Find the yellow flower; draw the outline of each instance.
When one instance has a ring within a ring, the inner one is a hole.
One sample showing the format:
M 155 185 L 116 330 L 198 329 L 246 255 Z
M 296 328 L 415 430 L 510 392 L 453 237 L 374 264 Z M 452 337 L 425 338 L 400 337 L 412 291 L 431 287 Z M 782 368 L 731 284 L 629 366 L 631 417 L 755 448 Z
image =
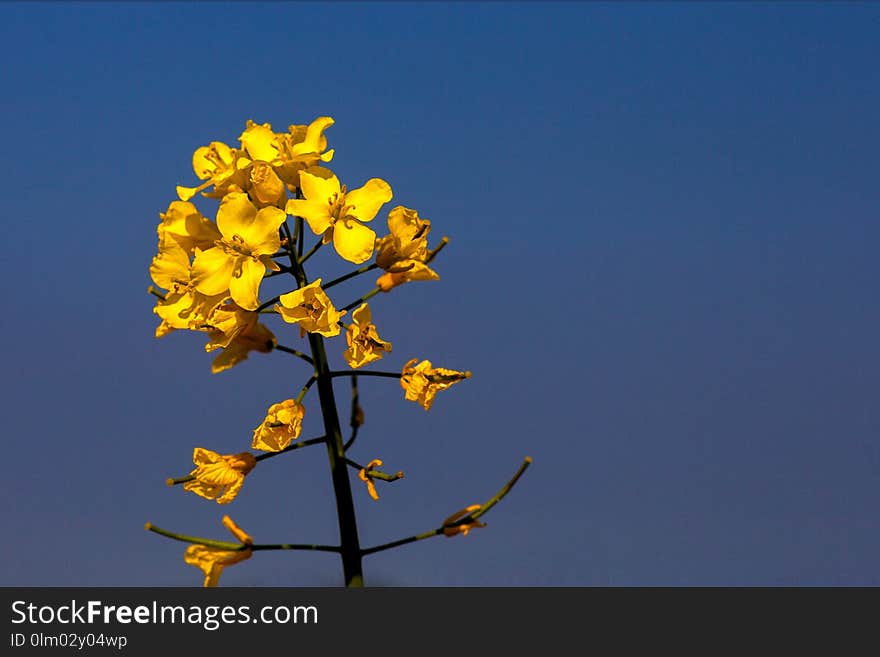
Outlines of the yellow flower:
M 231 502 L 237 495 L 243 485 L 245 477 L 258 464 L 254 456 L 248 452 L 232 455 L 221 455 L 213 451 L 202 448 L 195 448 L 193 455 L 193 462 L 197 467 L 189 474 L 196 478 L 185 483 L 183 488 L 207 499 L 216 499 L 217 503 L 224 504 Z
M 331 117 L 320 117 L 307 126 L 290 126 L 288 133 L 275 133 L 269 123 L 258 124 L 251 120 L 247 121 L 246 128 L 239 138 L 243 148 L 234 165 L 239 169 L 247 172 L 246 189 L 258 207 L 269 205 L 283 207 L 287 190 L 294 191 L 299 187 L 299 172 L 308 167 L 330 161 L 333 155 L 333 150 L 325 152 L 327 141 L 322 131 L 334 123 Z
M 202 215 L 192 203 L 181 201 L 172 201 L 165 213 L 160 213 L 161 222 L 158 227 L 160 239 L 160 249 L 167 237 L 171 238 L 185 250 L 187 256 L 191 257 L 196 249 L 205 250 L 214 246 L 215 241 L 222 238 L 221 234 L 215 223 Z
M 323 235 L 324 244 L 332 241 L 337 252 L 344 259 L 357 264 L 364 262 L 371 257 L 374 248 L 375 232 L 363 224 L 374 218 L 383 204 L 391 200 L 393 192 L 386 181 L 376 178 L 370 179 L 360 188 L 348 192 L 331 171 L 321 167 L 312 167 L 299 173 L 300 185 L 305 198 L 288 200 L 285 208 L 288 214 L 303 217 L 316 235 Z
M 375 468 L 383 466 L 383 461 L 379 459 L 373 459 L 368 463 L 366 467 L 361 469 L 358 474 L 359 479 L 365 483 L 369 494 L 374 501 L 379 499 L 373 480 L 369 473 Z
M 487 525 L 474 519 L 470 522 L 454 525 L 455 522 L 480 508 L 481 504 L 475 504 L 469 506 L 464 509 L 458 511 L 444 521 L 442 525 L 444 536 L 451 537 L 460 534 L 466 536 L 472 528 L 482 528 Z
M 319 117 L 308 125 L 289 125 L 287 134 L 277 134 L 277 141 L 282 160 L 282 164 L 277 169 L 281 178 L 292 188 L 300 187 L 299 175 L 302 170 L 317 165 L 321 162 L 330 162 L 334 154 L 333 149 L 327 150 L 327 141 L 324 131 L 335 123 L 331 117 Z
M 383 354 L 392 350 L 392 344 L 381 339 L 378 334 L 376 328 L 371 321 L 371 310 L 366 302 L 352 313 L 353 324 L 347 326 L 346 337 L 349 348 L 343 352 L 343 356 L 352 368 L 357 368 L 382 358 Z
M 253 432 L 252 448 L 273 452 L 280 451 L 288 447 L 291 441 L 299 437 L 301 430 L 305 409 L 303 405 L 292 399 L 288 399 L 270 406 L 265 419 Z
M 263 353 L 267 353 L 273 350 L 277 343 L 276 338 L 266 326 L 259 322 L 253 321 L 235 335 L 212 362 L 212 373 L 217 373 L 231 368 L 246 359 L 251 351 L 257 351 Z M 209 352 L 219 347 L 222 341 L 217 335 L 205 348 Z M 256 316 L 257 312 L 251 314 Z
M 243 549 L 237 550 L 230 550 L 202 545 L 191 545 L 185 552 L 184 559 L 187 564 L 200 568 L 205 574 L 203 587 L 216 587 L 223 569 L 227 566 L 249 559 L 252 555 L 252 549 L 253 539 L 236 525 L 229 516 L 224 516 L 222 520 L 224 525 L 242 544 Z
M 271 205 L 280 207 L 286 198 L 286 189 L 284 183 L 275 172 L 270 164 L 260 161 L 252 163 L 249 176 L 249 188 L 250 196 L 258 207 Z
M 386 272 L 377 279 L 377 286 L 386 292 L 405 282 L 423 280 L 436 280 L 440 278 L 427 264 L 430 255 L 427 246 L 427 236 L 430 230 L 430 221 L 420 218 L 417 211 L 397 205 L 388 215 L 388 224 L 390 234 L 376 241 L 376 264 Z
M 206 182 L 194 188 L 178 186 L 176 190 L 181 201 L 187 201 L 198 192 L 212 185 L 214 189 L 212 193 L 204 192 L 205 196 L 217 198 L 221 198 L 232 189 L 245 190 L 247 183 L 247 172 L 238 164 L 243 155 L 241 150 L 232 148 L 222 142 L 212 142 L 207 146 L 200 147 L 193 153 L 192 166 L 197 177 Z
M 156 331 L 156 338 L 161 337 L 176 329 L 201 330 L 213 310 L 225 298 L 223 294 L 211 296 L 205 295 L 195 290 L 192 283 L 192 270 L 186 251 L 172 236 L 160 234 L 160 251 L 153 259 L 150 269 L 151 276 L 156 285 L 168 291 L 163 300 L 158 301 L 154 311 L 162 320 Z
M 401 381 L 401 385 L 405 392 L 405 400 L 415 401 L 421 404 L 426 411 L 430 409 L 438 391 L 445 390 L 457 382 L 471 377 L 471 373 L 467 371 L 463 372 L 442 368 L 433 368 L 430 361 L 425 360 L 413 367 L 418 359 L 412 359 L 403 366 Z
M 339 319 L 348 311 L 337 311 L 324 291 L 320 286 L 322 279 L 318 278 L 310 284 L 279 297 L 280 305 L 274 306 L 285 322 L 299 324 L 302 338 L 307 332 L 318 333 L 325 337 L 333 337 L 340 333 Z
M 205 351 L 209 353 L 219 348 L 226 348 L 239 336 L 255 327 L 259 318 L 259 313 L 243 309 L 232 300 L 228 298 L 213 309 L 204 326 L 209 336 L 209 341 L 205 346 Z
M 234 301 L 244 309 L 253 310 L 259 306 L 258 295 L 260 284 L 267 268 L 278 271 L 280 267 L 270 258 L 280 247 L 278 231 L 286 217 L 283 211 L 275 207 L 265 207 L 258 210 L 245 193 L 233 192 L 224 197 L 217 214 L 217 224 L 222 236 L 215 246 L 197 254 L 192 266 L 195 289 L 207 295 L 221 294 L 227 290 Z

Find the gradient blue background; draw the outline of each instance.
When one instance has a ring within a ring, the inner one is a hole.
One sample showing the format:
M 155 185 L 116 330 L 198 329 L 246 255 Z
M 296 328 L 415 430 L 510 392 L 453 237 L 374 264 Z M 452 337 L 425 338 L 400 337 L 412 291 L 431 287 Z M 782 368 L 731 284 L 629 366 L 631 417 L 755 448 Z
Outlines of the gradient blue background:
M 441 394 L 430 413 L 404 400 L 396 382 L 372 378 L 361 385 L 367 422 L 352 456 L 364 461 L 377 456 L 408 478 L 379 488 L 378 504 L 353 480 L 362 539 L 366 546 L 429 529 L 453 511 L 491 496 L 528 453 L 536 463 L 509 497 L 486 517 L 490 527 L 453 540 L 437 538 L 366 559 L 368 585 L 880 585 L 879 315 L 877 297 L 880 7 L 872 4 L 334 4 L 2 4 L 0 12 L 3 215 L 3 416 L 1 585 L 198 585 L 202 574 L 182 562 L 183 545 L 143 531 L 145 521 L 181 532 L 226 539 L 219 517 L 227 511 L 260 542 L 337 540 L 326 453 L 316 447 L 261 464 L 235 503 L 225 508 L 164 485 L 163 478 L 187 473 L 194 444 L 227 452 L 245 449 L 268 404 L 296 392 L 307 375 L 302 362 L 282 354 L 258 355 L 231 371 L 212 377 L 201 335 L 180 333 L 155 341 L 148 267 L 156 246 L 155 226 L 179 184 L 194 184 L 190 153 L 213 139 L 234 143 L 248 118 L 277 127 L 332 115 L 333 169 L 350 185 L 378 175 L 393 184 L 396 202 L 418 208 L 451 243 L 436 263 L 443 280 L 406 286 L 374 302 L 375 319 L 395 350 L 378 369 L 395 369 L 412 356 L 475 372 L 473 379 Z M 340 562 L 331 554 L 263 553 L 223 574 L 226 585 L 338 585 Z M 335 289 L 341 306 L 373 285 L 362 279 Z M 321 433 L 314 400 L 303 436 Z M 294 330 L 275 325 L 282 343 L 302 345 Z M 333 259 L 323 252 L 310 263 L 312 277 Z M 328 347 L 340 364 L 340 340 Z

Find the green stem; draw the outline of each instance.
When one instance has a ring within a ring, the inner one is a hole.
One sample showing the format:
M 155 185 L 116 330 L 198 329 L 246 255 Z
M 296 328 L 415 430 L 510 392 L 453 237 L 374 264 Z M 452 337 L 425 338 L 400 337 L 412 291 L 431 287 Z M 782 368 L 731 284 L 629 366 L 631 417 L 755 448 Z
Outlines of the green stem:
M 487 512 L 506 496 L 532 462 L 532 457 L 526 457 L 512 478 L 492 497 L 477 510 L 461 518 L 454 522 L 423 533 L 361 550 L 361 555 L 364 556 L 428 538 L 444 534 L 444 527 L 453 527 L 472 522 Z
M 362 303 L 368 300 L 380 292 L 381 290 L 378 286 L 372 290 L 356 300 L 345 306 L 340 310 L 350 310 L 358 306 Z
M 280 301 L 280 296 L 275 296 L 262 304 L 258 306 L 255 312 L 260 312 L 268 308 L 274 304 Z
M 314 364 L 312 358 L 306 354 L 297 350 L 281 345 L 276 345 L 274 348 L 277 350 L 294 355 L 304 360 L 310 364 Z
M 317 375 L 312 375 L 300 391 L 296 399 L 296 402 L 301 402 L 305 395 L 311 387 L 315 383 L 317 379 Z
M 363 587 L 363 577 L 361 553 L 355 512 L 342 435 L 328 362 L 322 335 L 309 332 L 308 337 L 315 368 L 318 391 L 325 431 L 325 438 L 333 488 L 336 500 L 337 514 L 340 533 L 340 553 L 343 569 L 343 576 L 346 587 Z M 308 281 L 304 270 L 296 258 L 291 257 L 291 265 L 299 287 L 307 285 Z M 297 223 L 302 222 L 301 218 L 297 217 Z
M 275 452 L 267 452 L 256 456 L 255 459 L 257 462 L 269 459 L 282 454 L 316 444 L 321 444 L 325 442 L 325 436 L 314 438 L 294 443 L 282 450 Z M 180 478 L 168 478 L 166 482 L 168 486 L 172 486 L 182 484 L 195 479 L 196 477 L 192 475 L 188 475 Z
M 317 375 L 318 390 L 324 423 L 328 456 L 337 506 L 344 579 L 347 587 L 363 587 L 363 578 L 360 547 L 355 512 L 341 431 L 330 373 L 323 342 L 323 337 L 316 333 L 308 333 Z
M 323 242 L 323 238 L 319 238 L 315 245 L 303 256 L 298 259 L 298 264 L 301 266 L 322 246 Z
M 147 289 L 148 293 L 156 297 L 162 301 L 166 301 L 166 295 L 160 293 L 154 286 L 150 285 Z
M 421 540 L 423 540 L 443 533 L 443 527 L 420 534 L 412 536 L 362 550 L 361 553 L 363 557 L 373 553 L 390 549 Z
M 236 543 L 183 535 L 168 531 L 146 522 L 145 529 L 169 538 L 183 542 L 232 551 L 242 551 L 249 548 L 254 551 L 261 550 L 305 550 L 339 552 L 340 548 L 336 546 L 313 544 L 257 544 L 249 546 L 241 543 Z
M 437 247 L 429 252 L 425 261 L 426 264 L 429 264 L 449 242 L 448 238 L 444 236 L 441 240 Z
M 327 283 L 320 286 L 325 290 L 336 285 L 359 275 L 378 268 L 378 264 L 374 263 L 373 264 L 367 265 L 351 272 L 347 274 L 334 279 Z
M 352 396 L 350 414 L 350 425 L 352 432 L 349 440 L 345 443 L 343 448 L 346 453 L 356 440 L 361 422 L 358 417 L 359 401 L 359 396 L 357 380 L 357 375 L 352 375 L 351 380 Z
M 149 522 L 145 524 L 145 529 L 172 539 L 193 544 L 197 544 L 220 549 L 237 551 L 246 549 L 248 546 L 242 543 L 236 543 L 190 536 L 175 533 L 155 526 Z
M 260 545 L 253 545 L 251 550 L 304 550 L 325 551 L 339 553 L 341 547 L 316 544 L 262 544 Z
M 269 452 L 261 454 L 254 458 L 257 462 L 271 458 L 292 451 L 313 445 L 319 444 L 325 442 L 325 436 L 314 438 L 299 442 L 294 443 L 282 450 L 275 452 Z
M 379 470 L 373 469 L 366 471 L 366 476 L 384 481 L 391 482 L 404 478 L 404 474 L 401 470 L 394 474 L 389 474 Z M 346 458 L 345 460 L 348 466 L 358 471 L 362 470 L 366 470 L 367 467 L 351 459 Z
M 358 371 L 356 376 L 369 376 L 393 378 L 399 379 L 402 375 L 401 373 L 373 371 Z M 327 373 L 331 377 L 352 376 L 352 371 L 331 371 Z

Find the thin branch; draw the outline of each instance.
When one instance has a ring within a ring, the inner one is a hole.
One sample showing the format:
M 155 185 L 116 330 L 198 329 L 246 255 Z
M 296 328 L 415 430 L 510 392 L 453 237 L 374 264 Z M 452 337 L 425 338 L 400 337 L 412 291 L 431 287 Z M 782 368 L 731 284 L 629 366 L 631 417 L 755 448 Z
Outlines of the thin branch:
M 429 264 L 449 242 L 449 238 L 444 236 L 441 240 L 437 247 L 429 252 L 425 260 L 425 264 Z
M 283 265 L 277 263 L 275 264 L 279 264 L 280 270 L 272 271 L 269 273 L 264 275 L 264 279 L 271 278 L 280 275 L 291 273 L 291 270 L 289 266 Z M 283 253 L 284 257 L 289 254 Z
M 280 295 L 272 298 L 262 304 L 258 306 L 255 312 L 260 312 L 276 303 L 280 302 Z
M 322 444 L 326 441 L 324 435 L 306 440 L 293 443 L 284 449 L 274 452 L 268 452 L 257 455 L 254 460 L 258 462 L 269 459 L 285 453 L 297 450 L 311 445 Z M 166 479 L 166 484 L 169 486 L 179 485 L 196 479 L 195 475 L 188 475 L 183 477 Z
M 315 364 L 312 358 L 306 354 L 297 350 L 281 345 L 276 345 L 275 349 L 283 352 L 291 354 L 300 358 L 311 364 Z
M 152 295 L 163 301 L 167 300 L 166 299 L 166 295 L 161 294 L 154 286 L 150 285 L 147 289 L 147 292 Z
M 317 375 L 313 374 L 303 387 L 299 393 L 296 399 L 297 402 L 301 402 L 305 395 L 309 389 L 317 380 Z
M 377 287 L 372 290 L 356 300 L 347 305 L 342 308 L 342 310 L 350 310 L 356 307 L 362 303 L 368 300 L 380 292 L 381 288 Z
M 526 457 L 514 476 L 492 497 L 478 509 L 451 523 L 423 533 L 361 550 L 361 555 L 364 556 L 428 538 L 445 533 L 444 529 L 472 523 L 479 517 L 484 514 L 506 496 L 532 462 L 531 457 Z
M 389 474 L 379 470 L 371 469 L 366 472 L 366 476 L 377 479 L 389 482 L 395 481 L 404 478 L 404 474 L 401 470 L 393 474 Z M 346 458 L 345 461 L 348 466 L 358 471 L 362 470 L 366 470 L 366 467 L 353 460 Z
M 301 266 L 323 245 L 323 237 L 320 237 L 319 239 L 307 253 L 299 258 L 298 259 L 298 264 Z
M 359 405 L 359 395 L 357 381 L 357 375 L 352 375 L 351 379 L 352 395 L 350 417 L 350 425 L 352 432 L 349 440 L 345 443 L 343 448 L 346 453 L 356 440 L 360 426 L 363 422 L 363 412 Z
M 253 551 L 262 550 L 306 550 L 317 551 L 340 552 L 340 546 L 313 544 L 258 544 L 250 545 L 183 535 L 168 531 L 155 526 L 148 522 L 145 526 L 145 529 L 169 538 L 183 542 L 226 550 L 235 551 L 243 551 L 249 549 Z
M 393 378 L 399 379 L 403 375 L 400 373 L 372 371 L 358 371 L 357 376 L 369 376 Z M 328 373 L 331 377 L 352 376 L 352 371 L 332 371 Z
M 378 267 L 377 263 L 372 263 L 332 280 L 329 282 L 320 286 L 325 290 L 338 284 L 364 273 L 377 269 Z

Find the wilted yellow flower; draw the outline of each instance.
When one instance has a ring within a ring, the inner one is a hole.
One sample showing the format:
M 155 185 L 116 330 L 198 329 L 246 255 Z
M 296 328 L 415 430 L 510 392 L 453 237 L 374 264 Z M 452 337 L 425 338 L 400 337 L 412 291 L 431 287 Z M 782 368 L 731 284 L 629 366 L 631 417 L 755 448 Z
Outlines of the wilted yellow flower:
M 279 297 L 280 305 L 274 306 L 286 323 L 295 323 L 300 326 L 301 338 L 307 333 L 318 333 L 325 337 L 333 337 L 340 333 L 339 319 L 348 311 L 337 311 L 329 298 L 320 286 L 323 279 L 319 278 L 310 284 Z
M 471 372 L 467 371 L 463 372 L 442 368 L 433 368 L 430 361 L 425 360 L 413 367 L 418 359 L 412 359 L 404 365 L 400 382 L 405 392 L 405 400 L 415 401 L 421 404 L 426 411 L 430 409 L 438 391 L 445 390 L 457 382 L 471 377 Z
M 370 179 L 360 188 L 348 192 L 331 171 L 321 167 L 311 167 L 299 173 L 300 185 L 305 198 L 287 200 L 286 213 L 304 218 L 315 235 L 323 235 L 324 244 L 332 241 L 337 252 L 344 259 L 357 264 L 365 261 L 371 257 L 374 248 L 375 232 L 363 224 L 374 218 L 383 204 L 391 200 L 393 192 L 386 181 L 376 178 Z
M 417 211 L 398 205 L 389 213 L 388 220 L 390 234 L 376 240 L 376 264 L 386 272 L 377 279 L 377 286 L 386 292 L 405 282 L 423 280 L 436 280 L 440 278 L 428 265 L 429 252 L 427 246 L 427 236 L 430 230 L 430 221 L 419 217 Z
M 241 150 L 232 148 L 222 142 L 212 142 L 207 146 L 200 147 L 193 153 L 192 166 L 197 177 L 206 182 L 194 188 L 178 186 L 177 191 L 180 201 L 187 201 L 198 192 L 212 185 L 214 186 L 213 192 L 204 192 L 205 196 L 220 198 L 232 189 L 243 191 L 247 185 L 247 172 L 238 164 L 243 155 Z
M 383 461 L 379 459 L 373 459 L 368 463 L 366 467 L 361 469 L 358 474 L 359 479 L 365 483 L 369 494 L 373 500 L 379 500 L 375 485 L 369 473 L 375 468 L 383 466 Z
M 346 337 L 349 348 L 343 352 L 343 356 L 352 368 L 357 368 L 382 358 L 383 354 L 392 350 L 392 344 L 381 339 L 378 334 L 375 326 L 371 321 L 371 310 L 366 302 L 352 313 L 353 324 L 347 326 Z
M 253 431 L 252 448 L 273 452 L 280 451 L 288 447 L 291 441 L 299 437 L 301 430 L 305 409 L 303 405 L 295 400 L 289 399 L 269 406 L 265 420 Z
M 277 341 L 273 333 L 262 323 L 254 321 L 250 323 L 231 340 L 215 358 L 212 363 L 212 373 L 217 373 L 231 368 L 247 358 L 251 351 L 257 351 L 266 354 L 275 348 Z M 206 351 L 212 351 L 220 346 L 221 338 L 218 336 L 205 345 Z
M 229 294 L 238 305 L 247 310 L 255 310 L 259 305 L 258 295 L 260 283 L 267 269 L 277 270 L 281 268 L 270 257 L 280 248 L 279 228 L 286 218 L 285 212 L 275 207 L 265 207 L 258 210 L 245 193 L 233 192 L 224 197 L 217 214 L 217 225 L 222 235 L 214 247 L 198 253 L 195 258 L 192 266 L 195 288 L 206 295 L 216 295 L 229 290 Z
M 450 537 L 460 534 L 466 536 L 472 528 L 482 528 L 486 526 L 484 523 L 475 520 L 457 525 L 451 525 L 455 522 L 480 508 L 481 504 L 476 504 L 468 506 L 464 509 L 458 511 L 448 518 L 443 523 L 443 532 L 445 536 Z
M 216 499 L 217 503 L 224 504 L 231 502 L 237 495 L 243 485 L 245 477 L 258 464 L 254 456 L 248 452 L 231 455 L 221 455 L 216 452 L 202 448 L 195 448 L 193 455 L 193 462 L 197 467 L 189 474 L 196 479 L 184 483 L 183 488 L 207 499 Z
M 205 324 L 204 328 L 208 331 L 209 341 L 205 346 L 205 352 L 211 352 L 219 348 L 226 348 L 238 337 L 256 325 L 259 318 L 259 313 L 243 309 L 232 300 L 228 298 L 213 309 Z
M 223 569 L 227 566 L 249 559 L 252 555 L 252 549 L 253 539 L 235 524 L 228 515 L 222 518 L 223 525 L 242 543 L 244 549 L 238 550 L 229 550 L 201 545 L 191 545 L 185 552 L 184 559 L 187 564 L 200 568 L 205 574 L 203 587 L 216 587 Z

